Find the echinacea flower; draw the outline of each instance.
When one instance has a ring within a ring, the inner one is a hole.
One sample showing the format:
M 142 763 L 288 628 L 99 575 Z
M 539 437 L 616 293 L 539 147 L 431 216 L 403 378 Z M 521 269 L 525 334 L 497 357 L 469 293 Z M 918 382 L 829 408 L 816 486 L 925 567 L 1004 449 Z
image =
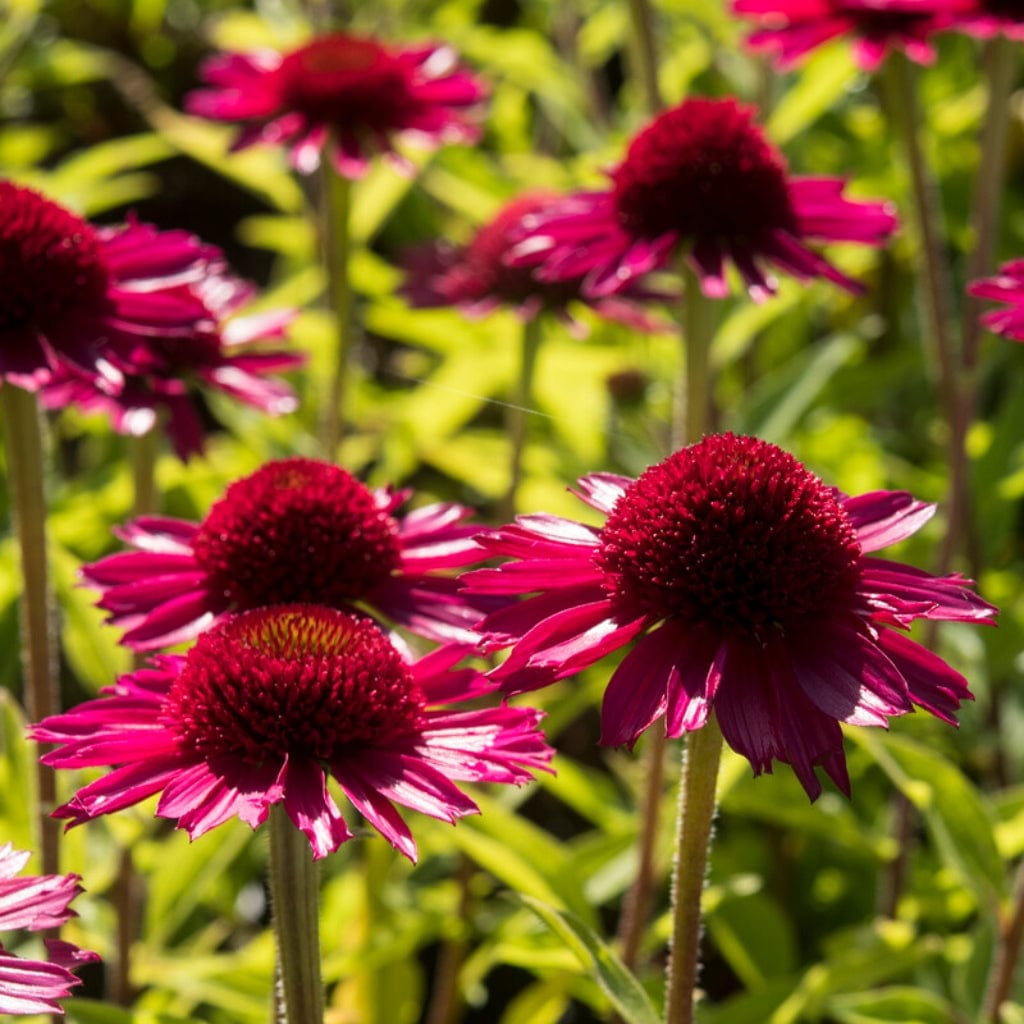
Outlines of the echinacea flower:
M 549 193 L 526 193 L 505 204 L 491 220 L 479 228 L 469 243 L 461 247 L 444 241 L 412 250 L 404 260 L 408 276 L 400 291 L 415 308 L 457 307 L 470 317 L 484 316 L 503 306 L 511 307 L 524 319 L 532 319 L 544 312 L 552 312 L 578 331 L 569 309 L 574 304 L 588 304 L 600 315 L 641 330 L 655 330 L 660 325 L 643 311 L 642 302 L 671 300 L 673 296 L 642 287 L 638 282 L 633 282 L 619 294 L 593 298 L 582 291 L 583 275 L 563 280 L 540 280 L 529 267 L 512 265 L 513 252 L 521 240 L 527 224 L 560 200 Z
M 1024 40 L 1024 8 L 1018 0 L 973 0 L 967 10 L 957 15 L 952 28 L 983 38 L 988 38 L 998 34 L 1002 34 L 1016 41 Z
M 476 670 L 453 668 L 472 649 L 468 644 L 443 647 L 412 664 L 406 661 L 374 622 L 362 616 L 311 605 L 292 605 L 246 611 L 202 635 L 186 656 L 158 655 L 152 666 L 124 676 L 102 696 L 32 728 L 36 740 L 59 745 L 43 759 L 55 768 L 113 767 L 110 772 L 86 786 L 54 814 L 74 825 L 161 794 L 155 813 L 172 819 L 194 839 L 235 816 L 255 828 L 266 820 L 271 804 L 282 803 L 291 821 L 307 836 L 315 858 L 324 857 L 353 836 L 326 785 L 332 777 L 355 809 L 406 857 L 416 860 L 416 843 L 394 804 L 449 822 L 479 809 L 455 782 L 523 783 L 531 778 L 530 769 L 544 769 L 553 754 L 537 728 L 540 712 L 506 706 L 486 709 L 466 705 L 495 687 Z
M 59 1001 L 81 982 L 72 972 L 74 968 L 98 959 L 98 955 L 61 940 L 47 939 L 45 943 L 49 960 L 37 960 L 15 955 L 0 945 L 0 1014 L 19 1015 L 64 1013 Z M 44 931 L 58 927 L 76 915 L 69 903 L 81 892 L 80 877 L 74 874 L 17 877 L 29 859 L 30 853 L 15 850 L 9 842 L 0 846 L 0 930 Z
M 136 650 L 152 650 L 188 641 L 232 613 L 272 605 L 304 601 L 339 608 L 358 608 L 435 641 L 471 641 L 477 637 L 471 628 L 482 615 L 474 601 L 459 594 L 459 583 L 443 571 L 477 562 L 484 554 L 473 538 L 480 528 L 464 522 L 471 510 L 457 504 L 435 503 L 398 516 L 395 511 L 410 497 L 410 491 L 370 490 L 345 470 L 323 461 L 294 458 L 269 462 L 250 475 L 232 483 L 200 523 L 165 517 L 141 517 L 116 532 L 137 550 L 111 555 L 81 569 L 84 579 L 103 593 L 98 605 L 108 611 L 110 622 L 127 630 L 122 641 Z
M 763 299 L 777 288 L 766 267 L 774 267 L 803 281 L 821 276 L 855 293 L 863 288 L 807 245 L 812 240 L 880 245 L 898 222 L 888 204 L 846 199 L 842 179 L 790 176 L 783 159 L 754 122 L 754 111 L 730 99 L 691 98 L 654 118 L 630 143 L 624 160 L 610 172 L 610 189 L 573 194 L 542 215 L 533 217 L 513 259 L 531 267 L 542 281 L 582 279 L 582 291 L 594 299 L 623 292 L 644 274 L 667 266 L 677 251 L 684 251 L 706 295 L 716 298 L 727 296 L 726 264 L 735 266 L 753 299 Z
M 732 0 L 733 13 L 752 17 L 759 26 L 746 40 L 754 50 L 765 50 L 774 54 L 781 68 L 792 67 L 819 46 L 835 38 L 850 35 L 853 39 L 855 60 L 865 70 L 875 70 L 890 50 L 902 51 L 910 60 L 928 65 L 936 59 L 932 39 L 937 33 L 954 25 L 959 15 L 969 9 L 975 0 Z
M 394 148 L 395 137 L 407 137 L 428 145 L 474 140 L 478 131 L 465 114 L 482 100 L 484 92 L 478 81 L 458 66 L 454 52 L 446 46 L 424 45 L 403 49 L 387 47 L 373 39 L 333 31 L 284 54 L 270 50 L 219 55 L 207 61 L 200 72 L 211 89 L 195 91 L 185 99 L 188 112 L 213 119 L 242 123 L 243 129 L 232 147 L 237 150 L 261 142 L 289 147 L 293 166 L 303 173 L 315 171 L 325 148 L 339 174 L 353 179 L 365 173 L 373 156 L 380 151 L 404 167 Z
M 295 314 L 287 309 L 247 315 L 238 313 L 255 294 L 251 285 L 226 273 L 212 273 L 191 287 L 206 313 L 189 334 L 116 339 L 106 349 L 97 375 L 86 373 L 71 365 L 62 366 L 40 392 L 43 404 L 52 410 L 74 405 L 86 411 L 106 412 L 118 432 L 138 436 L 148 433 L 164 417 L 164 425 L 179 457 L 184 460 L 203 449 L 204 429 L 194 393 L 203 384 L 274 416 L 294 411 L 298 402 L 286 382 L 266 375 L 303 365 L 302 354 L 264 346 L 271 339 L 281 338 Z
M 972 282 L 968 287 L 968 293 L 976 297 L 993 300 L 1008 304 L 1005 308 L 992 310 L 980 316 L 981 322 L 994 332 L 1016 341 L 1024 341 L 1024 259 L 1017 259 L 1001 265 L 996 276 Z
M 869 554 L 910 536 L 932 516 L 935 508 L 901 492 L 877 491 L 850 498 L 827 486 L 786 452 L 760 439 L 727 434 L 710 436 L 647 469 L 637 480 L 601 473 L 580 480 L 578 496 L 608 517 L 600 529 L 550 515 L 524 516 L 481 540 L 491 554 L 511 559 L 500 567 L 467 574 L 467 585 L 482 593 L 534 596 L 491 615 L 480 625 L 490 648 L 513 647 L 494 675 L 509 695 L 534 689 L 578 672 L 635 640 L 603 695 L 603 744 L 631 744 L 660 717 L 670 738 L 704 726 L 713 709 L 726 741 L 760 772 L 771 771 L 773 760 L 789 763 L 813 800 L 822 790 L 814 768 L 819 764 L 843 792 L 850 792 L 839 723 L 880 726 L 917 706 L 950 723 L 961 701 L 971 696 L 963 676 L 904 634 L 916 619 L 992 622 L 996 613 L 957 575 L 940 577 Z
M 0 180 L 0 335 L 0 377 L 27 390 L 37 390 L 63 361 L 93 375 L 105 348 L 113 338 L 167 338 L 191 335 L 209 314 L 188 284 L 197 281 L 219 262 L 220 252 L 182 231 L 161 231 L 133 220 L 119 227 L 98 227 L 31 189 Z

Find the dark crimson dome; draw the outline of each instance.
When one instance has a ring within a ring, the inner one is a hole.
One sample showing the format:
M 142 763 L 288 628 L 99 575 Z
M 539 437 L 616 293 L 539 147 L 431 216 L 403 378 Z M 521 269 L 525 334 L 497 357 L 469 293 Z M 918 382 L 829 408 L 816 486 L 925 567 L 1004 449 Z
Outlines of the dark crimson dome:
M 755 438 L 727 434 L 710 436 L 646 470 L 622 495 L 603 529 L 595 557 L 613 601 L 635 617 L 639 609 L 656 619 L 679 619 L 720 629 L 740 629 L 756 635 L 843 607 L 851 600 L 857 580 L 860 549 L 853 527 L 835 492 L 780 448 Z
M 32 190 L 4 182 L 0 182 L 0 304 L 0 337 L 15 334 L 62 335 L 75 326 L 73 320 L 84 313 L 92 315 L 105 309 L 108 277 L 95 230 L 87 222 Z
M 395 520 L 379 508 L 373 494 L 348 472 L 332 464 L 297 458 L 268 463 L 256 472 L 231 484 L 221 499 L 212 506 L 193 541 L 194 558 L 210 580 L 210 590 L 223 596 L 237 610 L 294 602 L 306 602 L 336 607 L 359 601 L 399 569 L 401 556 Z
M 415 731 L 425 700 L 405 662 L 378 627 L 368 620 L 325 607 L 295 605 L 254 610 L 231 618 L 219 627 L 200 636 L 168 694 L 164 713 L 184 746 L 204 758 L 235 754 L 257 765 L 292 754 L 327 762 L 353 745 L 381 743 Z
M 407 72 L 399 61 L 373 40 L 349 36 L 344 33 L 334 33 L 318 38 L 285 56 L 276 72 L 281 99 L 286 106 L 305 115 L 308 119 L 337 125 L 350 129 L 360 126 L 385 132 L 404 123 L 413 102 L 408 86 Z
M 764 232 L 781 229 L 796 233 L 797 224 L 789 192 L 785 162 L 753 122 L 754 111 L 730 99 L 693 98 L 658 116 L 634 138 L 622 163 L 613 171 L 614 201 L 619 221 L 630 234 L 654 238 L 674 229 L 686 238 L 702 237 L 756 238 Z

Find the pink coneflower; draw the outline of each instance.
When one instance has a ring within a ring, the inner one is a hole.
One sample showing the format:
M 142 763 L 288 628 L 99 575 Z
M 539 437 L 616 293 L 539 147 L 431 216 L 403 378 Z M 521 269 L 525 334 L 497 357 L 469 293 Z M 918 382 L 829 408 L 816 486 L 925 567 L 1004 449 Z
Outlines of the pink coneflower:
M 976 297 L 993 300 L 1007 304 L 1006 308 L 989 311 L 981 316 L 981 322 L 992 331 L 1016 341 L 1024 341 L 1024 259 L 1016 259 L 1000 266 L 998 274 L 994 277 L 982 279 L 971 283 L 968 288 L 968 293 Z
M 205 309 L 205 316 L 188 335 L 125 338 L 114 341 L 105 351 L 98 376 L 67 365 L 56 371 L 41 393 L 44 406 L 58 409 L 73 404 L 84 410 L 106 412 L 118 432 L 137 436 L 150 432 L 163 414 L 165 427 L 179 457 L 183 459 L 203 450 L 204 430 L 194 396 L 199 384 L 211 387 L 271 415 L 281 415 L 297 408 L 296 396 L 286 383 L 266 375 L 303 365 L 303 355 L 260 344 L 282 336 L 295 314 L 293 310 L 278 310 L 260 314 L 238 315 L 239 310 L 253 297 L 254 289 L 244 281 L 222 273 L 214 273 L 191 287 Z
M 74 825 L 161 794 L 155 813 L 175 820 L 193 839 L 235 816 L 255 828 L 266 820 L 271 804 L 280 803 L 320 859 L 352 836 L 327 787 L 330 776 L 364 818 L 409 859 L 416 860 L 416 845 L 395 804 L 450 822 L 479 809 L 455 781 L 521 783 L 530 779 L 530 769 L 544 769 L 553 754 L 538 730 L 539 711 L 506 707 L 481 709 L 466 705 L 495 687 L 476 670 L 452 668 L 471 649 L 467 644 L 443 647 L 410 665 L 372 621 L 364 617 L 318 606 L 294 605 L 244 612 L 202 635 L 186 656 L 158 655 L 152 667 L 124 676 L 103 696 L 32 728 L 36 740 L 60 745 L 43 759 L 55 768 L 114 767 L 111 772 L 84 787 L 55 814 Z
M 929 64 L 936 58 L 932 40 L 938 32 L 954 26 L 960 15 L 974 5 L 973 0 L 733 0 L 733 12 L 755 18 L 759 27 L 746 40 L 753 49 L 765 50 L 775 55 L 780 66 L 785 68 L 796 64 L 816 48 L 834 38 L 849 35 L 853 37 L 855 59 L 864 70 L 875 70 L 890 50 L 899 50 L 916 63 Z
M 867 556 L 914 533 L 935 510 L 902 492 L 875 492 L 848 498 L 822 483 L 790 455 L 758 438 L 713 435 L 648 469 L 636 480 L 600 473 L 581 479 L 579 497 L 608 516 L 601 529 L 548 515 L 525 516 L 482 541 L 491 553 L 513 559 L 500 567 L 468 574 L 468 585 L 482 593 L 536 595 L 491 615 L 481 624 L 491 649 L 515 645 L 495 676 L 510 695 L 566 678 L 637 639 L 608 684 L 603 703 L 603 743 L 631 744 L 660 716 L 670 738 L 703 726 L 714 708 L 726 742 L 750 760 L 756 773 L 771 770 L 773 759 L 789 763 L 813 800 L 822 790 L 814 769 L 819 764 L 845 793 L 849 788 L 839 724 L 880 725 L 918 705 L 947 722 L 970 692 L 962 676 L 902 633 L 916 619 L 992 622 L 995 612 L 958 576 L 936 577 L 905 565 Z
M 482 87 L 470 74 L 458 67 L 454 53 L 448 47 L 428 45 L 394 50 L 373 40 L 335 31 L 287 53 L 264 50 L 246 54 L 225 54 L 212 58 L 202 67 L 202 76 L 212 89 L 192 92 L 185 101 L 190 113 L 218 120 L 241 122 L 244 129 L 233 145 L 236 150 L 261 142 L 289 146 L 293 166 L 303 173 L 315 170 L 326 147 L 339 174 L 353 179 L 364 174 L 377 151 L 401 163 L 393 147 L 395 137 L 407 136 L 427 145 L 475 140 L 478 131 L 464 115 L 485 96 Z
M 544 312 L 552 312 L 577 330 L 579 326 L 568 311 L 573 304 L 588 304 L 602 316 L 642 330 L 654 330 L 660 325 L 642 309 L 642 302 L 670 300 L 673 296 L 641 287 L 635 280 L 619 294 L 600 297 L 589 296 L 582 290 L 583 275 L 563 280 L 540 280 L 530 267 L 512 265 L 512 254 L 525 233 L 526 225 L 560 200 L 550 193 L 527 193 L 505 204 L 490 221 L 480 228 L 465 247 L 441 241 L 412 251 L 405 260 L 408 276 L 401 290 L 412 306 L 426 308 L 457 306 L 469 317 L 485 316 L 502 306 L 512 307 L 523 319 L 531 319 Z
M 50 939 L 45 942 L 49 959 L 44 961 L 30 959 L 11 954 L 0 944 L 0 1013 L 12 1015 L 64 1013 L 59 1001 L 81 982 L 72 972 L 74 968 L 99 959 L 96 954 L 63 941 Z M 29 859 L 30 853 L 16 851 L 9 842 L 0 847 L 0 929 L 42 931 L 58 927 L 76 915 L 70 908 L 70 901 L 82 891 L 77 874 L 17 877 Z
M 1003 34 L 1017 41 L 1024 40 L 1024 8 L 1018 0 L 974 0 L 966 11 L 956 16 L 953 28 L 984 38 L 999 34 Z
M 250 475 L 232 483 L 200 523 L 165 517 L 143 517 L 118 530 L 118 537 L 139 550 L 111 555 L 81 570 L 85 580 L 103 592 L 99 605 L 110 613 L 110 622 L 127 630 L 122 641 L 137 650 L 151 650 L 188 641 L 232 613 L 276 604 L 305 602 L 366 611 L 435 641 L 474 640 L 472 627 L 482 614 L 473 600 L 459 594 L 459 583 L 443 571 L 479 561 L 483 553 L 473 538 L 480 528 L 464 522 L 471 510 L 457 504 L 435 503 L 398 516 L 394 513 L 410 496 L 410 491 L 370 490 L 345 470 L 325 462 L 295 458 L 268 463 Z
M 784 161 L 753 122 L 754 112 L 731 99 L 693 98 L 657 117 L 630 142 L 625 159 L 609 173 L 613 182 L 609 190 L 574 194 L 535 221 L 517 251 L 517 262 L 538 266 L 537 276 L 548 281 L 583 278 L 582 291 L 592 298 L 620 294 L 644 274 L 668 265 L 675 251 L 684 248 L 706 294 L 717 299 L 727 295 L 726 263 L 735 266 L 752 297 L 760 299 L 774 292 L 776 284 L 765 268 L 774 267 L 803 280 L 822 276 L 855 293 L 862 287 L 807 246 L 809 240 L 857 242 L 879 246 L 898 223 L 888 204 L 845 199 L 842 179 L 790 177 Z
M 188 337 L 208 315 L 204 305 L 186 285 L 201 278 L 219 260 L 220 252 L 182 231 L 161 231 L 133 220 L 120 227 L 96 227 L 31 189 L 0 180 L 0 278 L 5 283 L 0 298 L 0 377 L 28 390 L 36 390 L 63 360 L 89 373 L 95 373 L 97 360 L 112 338 Z

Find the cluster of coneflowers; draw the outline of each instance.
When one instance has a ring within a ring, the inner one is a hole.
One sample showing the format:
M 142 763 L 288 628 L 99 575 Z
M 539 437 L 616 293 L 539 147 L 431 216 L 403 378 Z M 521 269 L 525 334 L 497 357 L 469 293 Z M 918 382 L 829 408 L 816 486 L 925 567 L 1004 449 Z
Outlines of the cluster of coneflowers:
M 822 791 L 819 770 L 849 794 L 841 724 L 879 726 L 918 707 L 949 723 L 971 692 L 963 676 L 907 634 L 917 620 L 992 623 L 996 613 L 961 575 L 917 569 L 875 554 L 920 530 L 936 509 L 904 492 L 839 493 L 778 447 L 753 437 L 711 433 L 691 411 L 685 444 L 634 479 L 598 471 L 578 481 L 575 494 L 602 518 L 599 526 L 538 512 L 489 529 L 458 503 L 415 504 L 409 490 L 371 489 L 328 459 L 283 458 L 233 482 L 200 522 L 141 514 L 117 531 L 127 548 L 81 570 L 128 647 L 149 659 L 96 698 L 66 712 L 44 707 L 30 735 L 50 746 L 41 763 L 61 769 L 107 769 L 54 811 L 72 826 L 158 796 L 156 811 L 195 838 L 233 818 L 273 828 L 272 860 L 297 835 L 318 860 L 354 835 L 337 796 L 412 861 L 417 847 L 400 807 L 451 822 L 478 809 L 461 782 L 523 783 L 552 760 L 536 709 L 499 700 L 558 683 L 624 650 L 603 694 L 601 743 L 632 746 L 647 729 L 706 737 L 711 789 L 721 738 L 761 773 L 789 764 L 812 800 Z M 647 305 L 680 295 L 688 306 L 729 295 L 735 278 L 756 302 L 775 293 L 777 273 L 862 289 L 817 249 L 820 242 L 883 244 L 898 225 L 889 203 L 849 198 L 844 179 L 794 176 L 750 109 L 732 98 L 690 97 L 653 117 L 632 139 L 604 188 L 562 196 L 536 192 L 515 198 L 464 247 L 443 244 L 411 255 L 404 295 L 416 306 L 454 305 L 478 316 L 504 304 L 529 320 L 548 313 L 570 321 L 576 302 L 642 331 L 659 322 Z M 219 251 L 190 235 L 136 222 L 99 228 L 30 187 L 0 182 L 0 244 L 3 390 L 38 395 L 46 408 L 101 409 L 126 434 L 165 430 L 181 458 L 203 449 L 195 386 L 208 384 L 273 415 L 295 408 L 295 395 L 274 373 L 301 365 L 299 354 L 279 346 L 293 312 L 245 313 L 252 289 L 232 274 Z M 292 51 L 221 55 L 207 64 L 190 112 L 243 125 L 234 146 L 285 145 L 297 172 L 359 177 L 378 153 L 408 170 L 394 143 L 402 136 L 438 143 L 472 140 L 485 91 L 445 47 L 398 48 L 333 32 Z M 837 2 L 734 1 L 734 11 L 759 20 L 750 42 L 790 65 L 831 36 L 853 33 L 863 65 L 875 66 L 889 47 L 926 61 L 938 31 L 1022 34 L 1022 20 L 1011 5 L 978 0 Z M 11 880 L 27 856 L 0 849 L 1 925 L 46 930 L 67 919 L 76 876 Z M 5 958 L 0 1013 L 54 1011 L 75 980 L 69 969 L 91 955 L 54 943 L 49 962 Z M 985 322 L 1007 336 L 1024 339 L 1024 260 L 972 285 L 972 294 L 1009 303 Z M 320 994 L 304 992 L 283 966 L 285 1020 L 318 1020 Z M 669 984 L 668 1021 L 691 1019 L 694 965 Z M 675 964 L 694 936 L 677 927 Z

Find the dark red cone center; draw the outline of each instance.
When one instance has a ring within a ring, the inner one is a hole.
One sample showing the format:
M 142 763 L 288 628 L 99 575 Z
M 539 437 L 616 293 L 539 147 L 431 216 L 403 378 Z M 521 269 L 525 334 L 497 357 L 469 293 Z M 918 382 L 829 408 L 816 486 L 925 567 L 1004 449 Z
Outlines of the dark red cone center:
M 94 315 L 105 303 L 108 275 L 94 228 L 82 219 L 33 191 L 7 182 L 0 182 L 0 312 L 0 336 L 25 332 L 46 335 L 72 328 L 75 316 Z
M 611 598 L 629 615 L 645 612 L 657 620 L 679 618 L 725 630 L 738 629 L 757 636 L 833 610 L 850 600 L 857 580 L 860 551 L 854 530 L 835 492 L 783 450 L 758 439 L 727 434 L 710 436 L 646 470 L 620 499 L 602 531 L 596 562 L 606 574 Z
M 197 639 L 168 695 L 165 710 L 182 743 L 201 756 L 236 755 L 256 764 L 294 754 L 326 761 L 355 745 L 376 745 L 415 732 L 425 700 L 405 662 L 380 629 L 367 619 L 324 607 L 295 605 L 255 610 L 234 617 Z
M 398 60 L 375 42 L 341 33 L 333 33 L 314 40 L 305 46 L 286 55 L 277 71 L 280 92 L 284 106 L 307 116 L 310 120 L 334 125 L 343 130 L 365 130 L 386 132 L 402 124 L 412 100 L 406 72 Z
M 622 163 L 613 172 L 615 206 L 620 222 L 629 233 L 643 237 L 655 237 L 673 229 L 685 238 L 757 237 L 766 231 L 780 229 L 795 231 L 796 221 L 788 191 L 786 167 L 780 154 L 769 144 L 753 121 L 753 111 L 729 99 L 693 98 L 658 116 L 634 138 Z
M 193 541 L 195 559 L 208 576 L 210 589 L 238 610 L 292 602 L 308 602 L 337 608 L 361 600 L 400 567 L 400 550 L 394 518 L 378 508 L 374 495 L 348 472 L 332 464 L 299 458 L 270 462 L 248 477 L 235 481 L 212 507 Z

